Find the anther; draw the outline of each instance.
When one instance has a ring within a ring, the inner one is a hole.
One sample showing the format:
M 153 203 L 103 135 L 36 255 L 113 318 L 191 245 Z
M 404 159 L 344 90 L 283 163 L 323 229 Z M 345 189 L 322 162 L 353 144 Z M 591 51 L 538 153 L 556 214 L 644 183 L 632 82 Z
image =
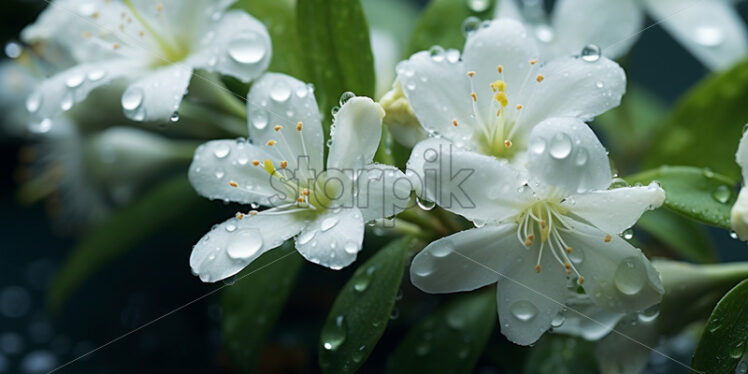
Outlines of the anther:
M 304 203 L 306 200 L 307 199 L 303 196 L 301 196 L 296 200 L 300 203 Z
M 274 130 L 277 132 L 281 130 L 283 127 L 280 125 L 276 125 L 275 127 L 274 125 Z
M 264 167 L 267 172 L 271 175 L 273 175 L 275 172 L 275 168 L 271 160 L 270 159 L 266 159 L 264 162 Z
M 278 141 L 273 140 L 269 140 L 267 143 L 268 146 L 273 146 L 278 143 L 276 142 Z
M 160 3 L 156 5 L 156 11 L 160 13 L 162 10 L 163 12 L 163 4 Z
M 579 276 L 578 281 L 577 281 L 579 285 L 582 285 L 584 282 L 584 278 L 583 276 Z
M 571 254 L 572 252 L 572 247 L 566 247 L 565 249 L 568 254 Z
M 467 76 L 472 78 L 475 74 L 475 72 L 473 71 L 469 71 L 467 74 Z
M 544 229 L 547 227 L 547 224 L 545 220 L 541 220 L 540 223 L 541 228 Z
M 116 50 L 117 50 L 121 47 L 120 46 L 118 43 L 114 43 L 113 45 L 113 49 Z
M 517 111 L 518 110 L 519 110 L 523 109 L 523 105 L 519 104 L 516 106 Z
M 97 19 L 100 17 L 100 13 L 99 12 L 95 12 L 92 14 L 92 18 Z
M 288 164 L 288 162 L 284 160 L 280 162 L 280 167 L 284 169 L 287 168 Z
M 258 160 L 253 160 L 252 163 L 254 166 L 258 166 L 260 165 L 260 161 Z
M 234 181 L 229 181 L 229 185 L 232 187 L 237 188 L 238 186 L 238 184 Z
M 296 130 L 298 131 L 302 131 L 303 125 L 303 123 L 302 122 L 298 122 L 296 126 Z
M 508 99 L 505 93 L 503 92 L 498 92 L 495 96 L 495 100 L 499 102 L 502 106 L 502 107 L 506 107 L 508 104 Z
M 545 78 L 542 74 L 538 74 L 540 75 L 537 75 L 536 80 L 538 83 L 542 82 Z
M 258 211 L 256 210 L 252 210 L 249 212 L 250 216 L 256 216 L 258 215 Z
M 473 101 L 477 102 L 477 95 L 474 91 L 473 93 L 472 91 L 471 96 L 473 100 Z
M 535 269 L 536 273 L 540 273 L 541 271 L 541 265 L 539 264 L 538 263 L 535 267 Z
M 238 211 L 235 215 L 235 218 L 239 220 L 243 219 L 244 218 L 244 214 L 239 212 Z
M 459 125 L 457 121 L 458 120 L 454 120 L 453 118 L 452 123 L 454 127 L 458 127 Z
M 511 147 L 513 143 L 509 140 L 508 139 L 504 141 L 504 144 L 506 148 L 510 148 Z
M 497 70 L 499 74 L 502 74 L 503 72 L 503 67 L 502 65 L 498 65 Z
M 568 271 L 571 267 L 570 263 L 567 260 L 564 264 L 564 266 L 567 270 Z
M 537 60 L 535 59 L 529 61 L 530 65 L 533 65 L 537 64 Z
M 526 247 L 530 247 L 532 245 L 533 241 L 529 236 L 525 241 L 524 244 Z
M 306 188 L 304 188 L 301 193 L 304 196 L 308 196 L 310 193 L 310 191 Z
M 605 242 L 607 243 L 611 241 L 612 239 L 611 235 L 607 234 L 604 239 Z

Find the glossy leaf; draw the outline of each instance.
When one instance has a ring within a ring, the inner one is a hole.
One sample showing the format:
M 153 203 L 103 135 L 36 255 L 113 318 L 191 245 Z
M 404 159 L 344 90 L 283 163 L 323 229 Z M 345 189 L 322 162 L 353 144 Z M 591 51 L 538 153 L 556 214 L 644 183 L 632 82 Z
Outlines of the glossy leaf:
M 657 181 L 666 192 L 666 199 L 664 206 L 669 209 L 685 216 L 709 225 L 730 229 L 730 212 L 736 198 L 734 187 L 737 183 L 729 178 L 715 173 L 707 169 L 681 166 L 664 166 L 659 168 L 643 172 L 626 178 L 629 183 L 635 183 L 648 184 L 653 181 Z
M 672 113 L 665 121 L 660 132 L 657 136 L 645 163 L 648 168 L 667 164 L 706 167 L 737 180 L 740 176 L 740 170 L 735 161 L 735 155 L 744 126 L 748 121 L 748 59 L 729 70 L 710 77 L 697 85 L 683 97 Z
M 319 351 L 320 367 L 327 373 L 351 373 L 360 367 L 371 352 L 387 326 L 402 280 L 410 247 L 416 243 L 412 237 L 405 237 L 392 242 L 359 267 L 338 295 L 331 309 L 321 333 Z
M 704 227 L 690 219 L 686 218 L 664 209 L 657 209 L 646 213 L 639 219 L 637 225 L 662 243 L 666 245 L 683 259 L 700 263 L 711 263 L 716 261 L 717 257 L 716 251 Z
M 338 105 L 339 99 L 344 92 L 351 91 L 358 95 L 373 97 L 375 89 L 375 74 L 373 56 L 371 48 L 368 24 L 359 0 L 299 0 L 297 4 L 297 32 L 304 52 L 301 56 L 310 82 L 314 84 L 316 97 L 322 113 L 328 119 L 324 124 L 329 131 L 331 109 Z
M 156 187 L 132 204 L 116 212 L 81 239 L 56 274 L 48 294 L 48 304 L 53 311 L 59 309 L 65 301 L 89 276 L 139 243 L 157 232 L 167 225 L 174 223 L 195 212 L 207 207 L 207 200 L 200 198 L 189 183 L 186 176 L 179 176 Z
M 291 241 L 281 247 L 267 252 L 234 277 L 235 283 L 229 286 L 223 291 L 221 299 L 223 310 L 222 327 L 225 346 L 234 364 L 243 372 L 252 372 L 256 369 L 266 335 L 275 324 L 294 286 L 295 282 L 304 262 L 302 257 L 297 253 Z
M 562 335 L 545 334 L 533 347 L 525 360 L 524 374 L 596 374 L 599 372 L 594 359 L 590 359 L 594 356 L 594 350 L 595 344 L 578 338 Z
M 699 342 L 692 361 L 692 369 L 698 372 L 708 374 L 733 373 L 740 360 L 746 352 L 746 343 L 748 339 L 748 280 L 744 280 L 725 295 L 717 305 L 708 320 L 701 338 Z
M 488 20 L 493 14 L 492 9 L 494 1 L 438 0 L 432 0 L 424 11 L 413 33 L 407 49 L 409 54 L 428 49 L 436 45 L 446 48 L 453 48 L 462 50 L 465 42 L 465 37 L 463 33 L 463 21 L 472 16 Z M 489 6 L 481 6 L 487 2 Z M 469 4 L 474 4 L 472 8 Z M 474 5 L 482 5 L 477 7 Z
M 388 361 L 387 373 L 468 373 L 472 371 L 482 353 L 491 334 L 497 332 L 496 327 L 498 323 L 495 288 L 490 288 L 462 295 L 425 318 L 414 327 L 400 343 Z

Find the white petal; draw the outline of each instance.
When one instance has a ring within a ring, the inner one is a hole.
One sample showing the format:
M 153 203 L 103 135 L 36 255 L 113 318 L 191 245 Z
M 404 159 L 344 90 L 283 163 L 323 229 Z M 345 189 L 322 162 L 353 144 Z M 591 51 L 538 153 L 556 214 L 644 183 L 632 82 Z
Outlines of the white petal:
M 748 180 L 748 131 L 742 134 L 739 145 L 735 158 L 737 163 L 741 168 L 742 172 L 743 180 Z
M 41 82 L 26 101 L 26 108 L 31 114 L 33 118 L 40 119 L 51 118 L 71 108 L 88 97 L 89 93 L 98 87 L 108 84 L 114 80 L 132 75 L 141 71 L 142 67 L 135 64 L 131 61 L 120 59 L 111 60 L 79 65 L 57 74 Z
M 367 97 L 355 97 L 348 100 L 340 109 L 335 118 L 332 140 L 327 162 L 327 169 L 352 169 L 357 172 L 372 162 L 380 141 L 382 132 L 382 119 L 385 113 L 380 105 Z
M 657 183 L 653 182 L 648 186 L 618 188 L 613 190 L 597 191 L 592 191 L 577 195 L 572 195 L 562 204 L 574 214 L 582 218 L 603 231 L 615 235 L 619 234 L 635 224 L 643 213 L 661 206 L 665 199 L 665 192 Z
M 577 55 L 587 44 L 594 44 L 602 48 L 603 54 L 610 58 L 617 58 L 628 52 L 635 41 L 637 34 L 641 29 L 644 20 L 644 16 L 639 5 L 633 0 L 619 0 L 615 1 L 603 0 L 558 0 L 554 8 L 551 23 L 555 33 L 555 40 L 557 47 L 567 55 Z
M 625 315 L 624 313 L 610 311 L 599 307 L 586 295 L 580 295 L 571 290 L 567 302 L 567 310 L 564 314 L 563 323 L 559 326 L 554 328 L 553 332 L 574 336 L 581 337 L 589 341 L 596 341 L 602 339 L 611 332 Z
M 297 193 L 291 195 L 282 192 L 285 190 L 277 178 L 273 178 L 265 169 L 263 164 L 266 159 L 276 160 L 275 158 L 263 151 L 260 147 L 250 144 L 233 140 L 220 140 L 208 142 L 198 147 L 189 170 L 189 180 L 198 193 L 211 199 L 218 199 L 248 204 L 258 204 L 264 206 L 272 206 L 277 205 L 282 201 L 295 199 Z M 258 166 L 253 165 L 253 161 L 260 161 Z M 273 164 L 278 165 L 277 161 Z M 235 182 L 236 187 L 232 186 Z
M 304 218 L 291 214 L 273 214 L 265 215 L 261 213 L 256 216 L 246 216 L 242 219 L 232 218 L 216 226 L 199 241 L 195 246 L 190 257 L 190 263 L 193 273 L 197 274 L 205 282 L 215 282 L 229 277 L 237 273 L 268 250 L 278 247 L 286 240 L 299 233 L 304 225 Z
M 433 242 L 414 257 L 410 269 L 410 277 L 413 284 L 420 289 L 429 293 L 446 293 L 470 291 L 496 282 L 507 267 L 512 266 L 511 259 L 524 250 L 516 236 L 517 224 L 506 224 L 497 226 L 490 225 L 460 232 Z
M 503 18 L 507 18 L 516 20 L 523 21 L 523 17 L 520 10 L 519 5 L 516 0 L 499 0 L 495 8 L 494 18 L 498 19 Z
M 617 333 L 611 333 L 596 345 L 595 356 L 602 374 L 641 374 L 646 367 L 654 347 L 659 343 L 660 336 L 654 322 L 645 322 L 636 319 L 637 315 L 633 315 L 620 322 L 616 327 Z
M 471 90 L 462 61 L 450 62 L 442 55 L 435 59 L 430 56 L 429 52 L 420 52 L 411 56 L 409 60 L 401 62 L 397 68 L 398 79 L 407 98 L 416 116 L 421 124 L 426 130 L 451 140 L 459 145 L 463 143 L 469 145 L 474 144 L 470 139 L 477 124 L 473 116 L 473 102 L 470 94 Z M 454 126 L 453 120 L 458 122 L 459 126 Z
M 609 310 L 629 313 L 645 309 L 660 302 L 664 291 L 658 273 L 641 251 L 616 235 L 609 235 L 595 228 L 579 222 L 573 222 L 573 231 L 563 236 L 566 244 L 573 248 L 570 257 L 575 267 L 584 278 L 583 286 L 587 294 L 594 300 L 597 305 Z
M 356 205 L 363 215 L 363 221 L 366 222 L 376 219 L 394 216 L 409 207 L 412 186 L 409 179 L 398 169 L 389 165 L 373 164 L 366 167 L 358 176 L 355 186 L 358 192 Z
M 551 322 L 564 308 L 567 292 L 565 269 L 549 254 L 545 253 L 540 263 L 542 271 L 538 273 L 534 270 L 537 263 L 537 251 L 522 248 L 520 252 L 507 268 L 498 282 L 497 291 L 498 312 L 502 334 L 506 336 L 510 341 L 520 345 L 530 345 L 539 339 L 551 326 Z
M 537 64 L 531 64 L 532 60 L 537 60 L 540 55 L 536 41 L 532 36 L 528 36 L 528 32 L 522 24 L 512 19 L 503 19 L 491 22 L 489 27 L 480 29 L 469 37 L 466 43 L 463 58 L 466 70 L 475 72 L 473 79 L 473 90 L 477 95 L 477 105 L 480 118 L 485 122 L 494 119 L 499 106 L 494 98 L 495 94 L 491 86 L 496 80 L 504 80 L 506 84 L 506 93 L 512 108 L 519 103 L 518 98 L 524 96 L 529 86 L 537 82 L 529 78 L 537 68 Z M 503 74 L 498 72 L 498 66 L 502 66 Z
M 206 36 L 200 43 L 199 50 L 189 59 L 193 64 L 208 71 L 213 71 L 232 76 L 244 82 L 249 82 L 262 74 L 268 67 L 272 57 L 272 48 L 269 33 L 261 22 L 242 11 L 235 10 L 227 13 L 208 30 Z
M 572 117 L 587 121 L 619 105 L 626 88 L 626 78 L 623 70 L 617 63 L 601 56 L 597 62 L 588 62 L 578 57 L 562 57 L 553 60 L 537 69 L 537 73 L 543 76 L 542 82 L 538 83 L 536 77 L 531 78 L 532 87 L 525 90 L 519 99 L 518 103 L 524 106 L 521 115 L 518 120 L 521 128 L 530 129 L 545 119 L 553 117 Z
M 443 208 L 472 220 L 499 221 L 512 217 L 519 213 L 523 203 L 530 199 L 529 192 L 521 188 L 524 182 L 520 172 L 503 160 L 459 149 L 441 139 L 430 139 L 420 143 L 415 147 L 407 164 L 408 176 L 411 180 L 418 196 L 425 200 L 432 201 Z
M 740 60 L 748 53 L 748 38 L 744 22 L 741 18 L 731 2 L 720 0 L 645 0 L 644 2 L 654 19 L 663 20 L 662 25 L 668 31 L 706 66 L 714 70 L 728 67 Z
M 292 77 L 283 74 L 267 73 L 254 83 L 249 93 L 248 102 L 249 132 L 251 140 L 259 146 L 268 148 L 267 152 L 276 154 L 285 159 L 292 170 L 296 168 L 301 157 L 301 165 L 308 165 L 312 169 L 318 172 L 323 171 L 323 139 L 321 117 L 312 89 L 302 82 Z M 277 142 L 273 147 L 267 147 L 269 141 Z M 298 132 L 297 127 L 301 121 L 303 129 Z M 275 130 L 276 126 L 282 126 L 279 131 Z
M 149 73 L 133 83 L 123 93 L 121 102 L 125 116 L 134 121 L 150 121 L 167 122 L 178 109 L 192 77 L 192 68 L 181 64 L 176 64 L 164 67 Z
M 219 22 L 226 9 L 236 2 L 236 0 L 191 0 L 187 2 L 180 0 L 160 0 L 156 2 L 149 0 L 130 0 L 140 15 L 147 19 L 149 23 L 161 33 L 171 37 L 176 37 L 180 40 L 184 41 L 197 39 L 209 31 L 210 26 L 214 23 Z
M 528 169 L 533 178 L 542 184 L 559 188 L 570 194 L 579 193 L 591 190 L 599 190 L 606 189 L 610 184 L 612 179 L 609 161 L 605 150 L 591 129 L 583 121 L 572 118 L 552 118 L 542 122 L 531 132 L 528 156 Z
M 737 234 L 740 239 L 744 241 L 748 240 L 748 189 L 744 187 L 741 189 L 737 199 L 731 210 L 731 224 L 733 231 Z
M 307 225 L 296 239 L 296 249 L 310 262 L 324 266 L 334 270 L 339 270 L 353 263 L 362 247 L 364 231 L 364 224 L 361 213 L 357 208 L 340 208 L 339 211 L 335 210 L 327 212 L 318 216 Z

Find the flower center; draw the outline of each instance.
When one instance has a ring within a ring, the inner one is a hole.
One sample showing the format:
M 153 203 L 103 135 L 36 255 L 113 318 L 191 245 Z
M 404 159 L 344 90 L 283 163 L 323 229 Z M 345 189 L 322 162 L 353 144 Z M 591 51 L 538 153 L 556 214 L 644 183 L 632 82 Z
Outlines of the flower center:
M 125 4 L 144 29 L 139 31 L 139 35 L 143 37 L 148 33 L 160 48 L 163 55 L 155 59 L 153 63 L 154 67 L 162 66 L 181 61 L 189 55 L 189 48 L 187 43 L 182 43 L 158 32 L 138 10 L 132 3 L 131 0 L 123 0 Z M 165 25 L 167 20 L 163 19 L 164 8 L 162 4 L 158 3 L 155 8 L 156 12 L 156 19 Z M 126 20 L 122 22 L 124 23 L 120 25 L 120 29 L 124 29 Z M 122 18 L 126 19 L 126 14 L 123 13 Z

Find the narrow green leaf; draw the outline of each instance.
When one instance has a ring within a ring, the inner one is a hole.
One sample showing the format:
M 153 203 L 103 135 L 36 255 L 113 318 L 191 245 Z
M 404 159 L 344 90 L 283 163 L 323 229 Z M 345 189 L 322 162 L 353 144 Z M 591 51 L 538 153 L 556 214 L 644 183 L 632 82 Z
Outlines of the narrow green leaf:
M 599 372 L 594 358 L 593 360 L 595 344 L 578 338 L 561 335 L 546 334 L 540 341 L 534 345 L 529 354 L 525 360 L 524 374 L 596 374 Z
M 488 6 L 482 6 L 486 2 L 478 1 L 454 0 L 432 0 L 424 11 L 412 35 L 408 48 L 409 54 L 428 49 L 436 45 L 446 48 L 454 48 L 462 51 L 466 39 L 462 29 L 464 20 L 472 16 L 482 19 L 488 19 L 492 17 L 493 1 L 488 2 Z M 482 5 L 479 7 L 469 5 L 472 4 Z
M 654 167 L 667 164 L 707 167 L 734 179 L 740 178 L 740 170 L 735 161 L 735 155 L 744 125 L 748 122 L 748 79 L 748 59 L 729 70 L 709 77 L 694 87 L 682 99 L 664 123 L 645 162 L 647 167 Z
M 692 369 L 696 372 L 708 374 L 733 373 L 738 363 L 746 351 L 746 341 L 748 341 L 748 280 L 744 280 L 727 293 L 718 303 L 708 320 L 701 338 L 697 346 L 692 362 Z
M 262 22 L 267 28 L 271 37 L 273 50 L 273 57 L 268 70 L 273 72 L 284 73 L 306 81 L 306 69 L 301 58 L 301 45 L 296 30 L 293 26 L 296 22 L 295 2 L 290 0 L 259 1 L 253 0 L 239 0 L 234 7 L 245 11 Z
M 483 351 L 488 340 L 498 323 L 495 288 L 490 288 L 464 295 L 442 307 L 416 325 L 400 343 L 388 361 L 387 373 L 468 373 L 472 371 Z
M 190 214 L 206 207 L 207 201 L 199 197 L 189 183 L 185 175 L 181 175 L 154 188 L 134 203 L 116 212 L 81 239 L 65 261 L 56 275 L 47 296 L 48 305 L 52 311 L 58 310 L 69 296 L 92 274 L 140 242 L 162 229 L 166 225 L 176 222 Z
M 325 134 L 329 133 L 330 118 L 329 114 L 332 108 L 337 105 L 341 94 L 349 90 L 359 95 L 373 97 L 375 89 L 375 74 L 373 56 L 371 48 L 368 24 L 359 0 L 299 0 L 297 4 L 297 30 L 299 39 L 304 48 L 301 58 L 307 70 L 307 75 L 311 83 L 315 84 L 315 94 L 321 111 L 325 117 Z
M 351 373 L 358 369 L 369 355 L 386 328 L 402 279 L 410 247 L 416 243 L 414 237 L 405 237 L 392 242 L 359 267 L 338 295 L 331 309 L 321 333 L 319 351 L 320 366 L 325 373 Z
M 711 263 L 716 261 L 717 257 L 716 251 L 704 227 L 694 221 L 673 213 L 664 209 L 657 209 L 646 213 L 639 219 L 637 225 L 658 240 L 665 244 L 684 259 L 699 263 Z
M 236 282 L 223 291 L 221 301 L 224 312 L 222 322 L 225 346 L 233 362 L 241 372 L 253 372 L 257 366 L 266 336 L 275 324 L 294 286 L 295 282 L 304 262 L 301 256 L 297 254 L 292 242 L 287 242 L 284 246 L 265 253 L 236 276 Z
M 666 192 L 666 199 L 664 206 L 669 209 L 685 216 L 709 225 L 730 229 L 730 214 L 731 208 L 735 201 L 736 195 L 733 188 L 736 184 L 734 180 L 706 169 L 683 166 L 665 166 L 644 172 L 625 178 L 631 184 L 637 183 L 646 184 L 656 180 Z

